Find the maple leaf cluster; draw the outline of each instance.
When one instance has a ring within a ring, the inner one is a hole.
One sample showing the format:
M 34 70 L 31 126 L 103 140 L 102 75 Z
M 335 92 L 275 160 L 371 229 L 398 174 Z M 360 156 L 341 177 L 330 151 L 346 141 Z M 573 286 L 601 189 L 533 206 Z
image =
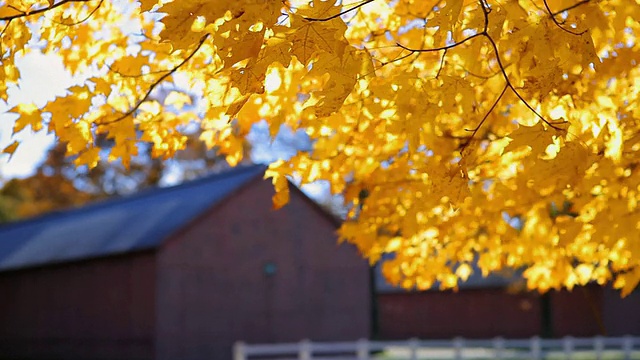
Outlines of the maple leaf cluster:
M 313 149 L 272 164 L 266 174 L 275 184 L 274 206 L 288 203 L 288 178 L 295 176 L 305 183 L 327 179 L 334 193 L 343 193 L 349 213 L 339 232 L 342 239 L 355 244 L 372 263 L 391 252 L 393 259 L 385 262 L 384 271 L 391 283 L 419 289 L 455 287 L 476 269 L 485 274 L 506 269 L 523 269 L 529 287 L 541 290 L 611 282 L 628 295 L 640 282 L 640 170 L 637 153 L 640 148 L 640 43 L 640 3 L 636 0 L 364 0 L 348 1 L 268 0 L 114 1 L 92 0 L 1 0 L 0 5 L 0 44 L 2 48 L 0 95 L 6 102 L 9 90 L 26 77 L 15 65 L 15 58 L 36 50 L 59 57 L 73 76 L 85 75 L 86 81 L 42 107 L 21 103 L 11 110 L 19 115 L 13 132 L 47 128 L 57 136 L 78 165 L 95 166 L 101 155 L 95 138 L 106 137 L 114 142 L 108 158 L 128 164 L 140 141 L 152 143 L 154 156 L 169 158 L 185 146 L 184 128 L 195 123 L 203 129 L 201 140 L 223 153 L 232 164 L 242 160 L 244 138 L 255 123 L 266 119 L 274 136 L 282 125 L 305 131 L 313 141 Z M 201 93 L 197 106 L 177 112 L 189 99 L 176 95 L 160 101 L 151 96 L 156 88 L 179 76 Z M 18 145 L 16 141 L 4 150 L 11 154 Z

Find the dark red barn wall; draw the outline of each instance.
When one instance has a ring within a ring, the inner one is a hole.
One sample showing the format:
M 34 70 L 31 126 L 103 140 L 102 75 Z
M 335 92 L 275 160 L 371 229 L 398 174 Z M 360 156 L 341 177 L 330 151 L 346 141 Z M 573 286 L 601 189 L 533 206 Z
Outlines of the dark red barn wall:
M 538 293 L 530 292 L 512 293 L 503 288 L 489 288 L 465 289 L 458 292 L 445 292 L 431 291 L 415 293 L 407 292 L 378 294 L 380 336 L 384 338 L 401 339 L 414 337 L 423 338 L 452 338 L 458 336 L 473 338 L 489 338 L 499 336 L 510 338 L 522 338 L 540 335 L 586 337 L 605 334 L 609 335 L 636 334 L 640 333 L 640 296 L 636 294 L 625 300 L 619 299 L 619 293 L 603 292 L 605 288 L 594 285 L 579 287 L 572 290 L 550 291 L 548 298 L 548 313 L 545 315 L 544 299 Z
M 290 204 L 278 211 L 271 210 L 272 185 L 257 179 L 229 198 L 165 244 L 158 256 L 158 308 L 157 348 L 158 358 L 172 360 L 231 359 L 231 344 L 237 340 L 252 342 L 272 342 L 297 341 L 306 338 L 314 340 L 352 340 L 370 335 L 370 296 L 368 266 L 358 255 L 353 247 L 336 244 L 335 226 L 327 216 L 297 190 L 292 188 Z
M 0 274 L 0 359 L 151 359 L 153 355 L 154 303 L 154 256 L 147 253 L 86 261 L 82 262 Z
M 558 337 L 570 336 L 579 337 L 588 337 L 598 335 L 604 335 L 605 328 L 603 322 L 603 303 L 602 288 L 596 285 L 590 285 L 585 287 L 578 287 L 574 288 L 570 291 L 566 290 L 551 292 L 551 313 L 553 336 Z
M 606 330 L 608 336 L 620 336 L 629 335 L 640 336 L 640 288 L 636 288 L 636 290 L 624 298 L 620 298 L 620 291 L 606 287 L 603 293 L 603 316 Z
M 496 336 L 529 337 L 539 333 L 540 325 L 540 304 L 538 296 L 530 293 L 512 294 L 501 288 L 464 289 L 458 292 L 446 291 L 431 291 L 415 293 L 406 292 L 382 294 L 378 295 L 380 337 L 391 339 L 405 339 L 414 337 L 426 339 L 439 339 L 460 336 L 471 338 L 487 338 Z

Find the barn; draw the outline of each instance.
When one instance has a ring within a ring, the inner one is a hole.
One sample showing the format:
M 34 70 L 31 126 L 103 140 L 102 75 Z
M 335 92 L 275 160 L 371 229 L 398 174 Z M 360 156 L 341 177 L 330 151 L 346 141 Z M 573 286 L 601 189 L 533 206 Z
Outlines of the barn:
M 542 295 L 525 289 L 522 279 L 517 273 L 506 276 L 491 275 L 485 278 L 475 273 L 455 291 L 440 291 L 436 288 L 425 291 L 409 291 L 391 286 L 384 279 L 378 266 L 375 278 L 376 299 L 375 306 L 377 314 L 375 325 L 378 337 L 386 339 L 406 339 L 411 337 L 426 339 L 449 339 L 454 337 L 477 338 L 491 338 L 499 336 L 507 338 L 526 338 L 534 336 L 551 337 L 572 336 L 576 337 L 640 335 L 640 289 L 623 299 L 618 292 L 608 287 L 595 284 L 576 288 L 572 290 L 550 291 Z
M 290 204 L 279 211 L 271 211 L 272 185 L 262 180 L 264 167 L 249 166 L 170 188 L 157 189 L 0 227 L 0 359 L 230 359 L 232 342 L 240 339 L 250 342 L 285 342 L 308 338 L 316 340 L 350 340 L 370 336 L 371 316 L 370 308 L 371 296 L 369 267 L 352 246 L 337 245 L 335 231 L 337 222 L 293 186 Z

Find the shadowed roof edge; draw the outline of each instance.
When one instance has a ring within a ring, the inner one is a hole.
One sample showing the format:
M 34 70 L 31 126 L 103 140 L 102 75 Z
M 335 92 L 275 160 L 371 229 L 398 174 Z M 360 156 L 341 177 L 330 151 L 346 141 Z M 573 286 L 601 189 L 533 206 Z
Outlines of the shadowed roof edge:
M 0 227 L 0 272 L 29 269 L 33 268 L 67 263 L 153 249 L 161 245 L 168 236 L 186 225 L 201 214 L 233 194 L 239 189 L 258 179 L 267 167 L 257 165 L 237 168 L 171 187 L 148 189 L 134 195 L 104 200 L 82 207 L 57 212 L 5 225 Z
M 228 171 L 207 175 L 203 177 L 176 185 L 164 187 L 154 187 L 145 189 L 133 194 L 107 198 L 76 207 L 52 211 L 44 214 L 22 220 L 15 221 L 4 223 L 0 223 L 0 233 L 6 230 L 24 226 L 30 226 L 41 222 L 53 220 L 73 215 L 77 213 L 82 214 L 92 211 L 97 211 L 101 209 L 142 199 L 156 196 L 182 190 L 187 188 L 199 186 L 212 181 L 221 180 L 228 177 L 233 177 L 245 172 L 257 171 L 259 169 L 265 170 L 267 167 L 263 165 L 250 165 L 248 166 L 238 166 Z

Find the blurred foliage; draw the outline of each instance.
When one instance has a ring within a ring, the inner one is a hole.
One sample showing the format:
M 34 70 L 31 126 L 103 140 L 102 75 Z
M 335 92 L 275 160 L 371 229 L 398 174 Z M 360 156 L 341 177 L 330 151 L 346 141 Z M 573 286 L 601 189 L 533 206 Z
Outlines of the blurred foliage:
M 119 162 L 100 161 L 92 170 L 85 167 L 78 168 L 73 164 L 74 158 L 66 156 L 66 144 L 56 143 L 48 151 L 43 161 L 37 168 L 33 175 L 22 179 L 15 178 L 6 182 L 0 190 L 0 223 L 27 218 L 58 210 L 81 206 L 92 201 L 130 194 L 152 187 L 167 185 L 167 178 L 171 178 L 170 182 L 178 182 L 194 179 L 212 173 L 223 171 L 229 168 L 224 156 L 219 155 L 215 148 L 210 150 L 197 138 L 199 134 L 194 134 L 189 136 L 184 150 L 179 151 L 173 159 L 167 160 L 151 157 L 151 148 L 146 144 L 140 144 L 139 155 L 132 158 L 128 170 Z M 107 138 L 100 139 L 102 149 L 109 149 L 112 145 Z M 246 152 L 250 151 L 251 145 L 245 144 Z M 248 154 L 244 158 L 245 163 L 250 162 Z

